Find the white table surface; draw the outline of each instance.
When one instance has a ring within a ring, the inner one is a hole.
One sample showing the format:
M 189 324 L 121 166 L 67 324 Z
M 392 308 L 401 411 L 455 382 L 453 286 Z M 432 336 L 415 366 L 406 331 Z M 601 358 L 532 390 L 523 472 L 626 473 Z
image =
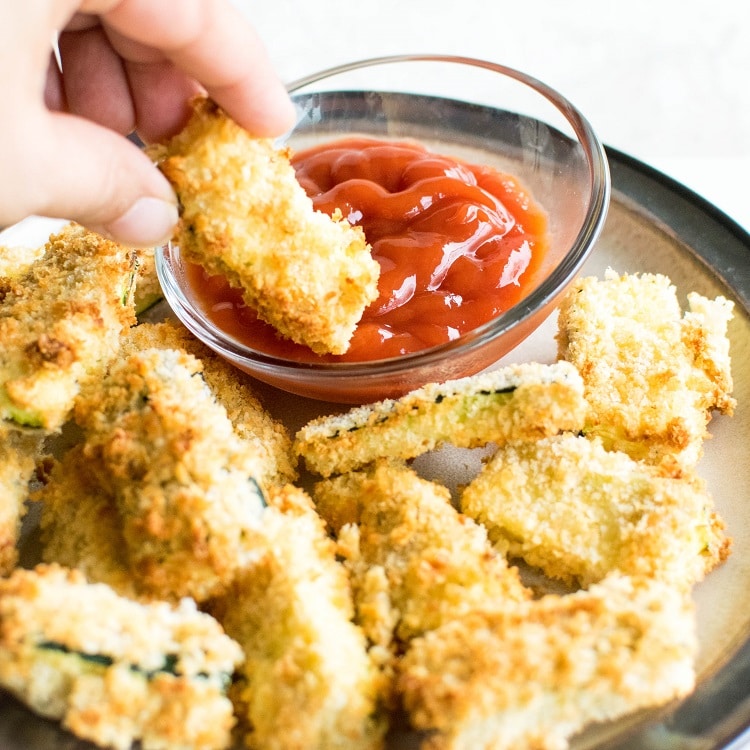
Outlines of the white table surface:
M 549 83 L 574 103 L 589 119 L 603 142 L 671 176 L 715 205 L 750 232 L 750 5 L 744 0 L 630 0 L 626 3 L 609 0 L 424 0 L 272 0 L 235 0 L 257 28 L 283 80 L 288 81 L 348 61 L 388 54 L 428 52 L 473 56 L 515 67 Z

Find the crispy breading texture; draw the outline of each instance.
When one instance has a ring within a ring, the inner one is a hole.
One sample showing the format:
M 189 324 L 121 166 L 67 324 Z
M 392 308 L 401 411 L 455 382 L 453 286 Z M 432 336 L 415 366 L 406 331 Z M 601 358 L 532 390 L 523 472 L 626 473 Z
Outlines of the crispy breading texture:
M 119 513 L 114 495 L 99 480 L 98 473 L 91 470 L 91 463 L 84 451 L 84 445 L 76 445 L 52 464 L 46 484 L 34 494 L 32 499 L 41 503 L 40 521 L 42 560 L 48 563 L 57 563 L 66 567 L 79 569 L 91 583 L 105 583 L 119 594 L 133 599 L 152 598 L 138 589 L 138 579 L 130 571 Z
M 490 602 L 517 602 L 529 597 L 530 593 L 521 583 L 516 569 L 508 566 L 504 558 L 494 552 L 483 528 L 455 510 L 447 488 L 419 477 L 415 471 L 400 464 L 381 462 L 368 471 L 350 473 L 315 484 L 313 496 L 318 510 L 338 534 L 340 551 L 351 573 L 358 620 L 373 644 L 397 652 L 411 639 Z
M 25 502 L 29 493 L 29 483 L 35 471 L 37 460 L 41 457 L 42 439 L 39 435 L 7 429 L 0 427 L 0 576 L 9 573 L 18 562 L 18 551 L 17 546 L 20 535 L 22 519 L 25 511 Z
M 207 99 L 197 99 L 193 115 L 184 130 L 166 144 L 151 151 L 157 164 L 174 186 L 181 205 L 181 218 L 175 238 L 185 258 L 206 268 L 210 273 L 224 275 L 232 285 L 243 290 L 244 301 L 283 336 L 310 347 L 314 352 L 341 354 L 347 350 L 350 338 L 367 305 L 376 298 L 379 264 L 373 259 L 361 228 L 351 226 L 339 215 L 332 218 L 313 209 L 312 203 L 297 181 L 287 150 L 277 149 L 271 140 L 253 138 Z
M 135 312 L 139 315 L 150 308 L 163 298 L 163 294 L 156 270 L 155 255 L 155 248 L 138 248 L 136 252 L 136 277 L 134 293 L 134 300 Z
M 115 497 L 131 570 L 143 590 L 165 598 L 191 596 L 200 601 L 216 594 L 253 555 L 264 502 L 259 480 L 259 459 L 252 445 L 237 436 L 224 408 L 215 399 L 201 378 L 201 365 L 192 355 L 175 350 L 150 349 L 132 354 L 113 365 L 106 377 L 79 400 L 74 415 L 84 431 L 84 453 L 99 482 Z
M 694 686 L 693 660 L 697 649 L 693 608 L 689 598 L 663 582 L 614 575 L 587 591 L 561 596 L 551 594 L 509 609 L 470 614 L 416 640 L 402 661 L 398 684 L 409 719 L 416 728 L 432 732 L 422 746 L 427 750 L 526 750 L 530 748 L 565 750 L 569 737 L 591 723 L 613 719 L 647 706 L 656 706 L 688 693 Z
M 237 434 L 243 439 L 251 442 L 256 449 L 261 465 L 259 478 L 261 482 L 284 484 L 297 479 L 296 460 L 292 452 L 290 433 L 282 423 L 273 419 L 264 407 L 255 391 L 252 378 L 233 367 L 198 340 L 185 328 L 171 321 L 165 321 L 157 324 L 143 323 L 130 329 L 123 342 L 122 355 L 149 348 L 176 349 L 182 350 L 197 358 L 202 364 L 202 376 L 217 401 L 225 408 Z
M 345 569 L 335 558 L 335 546 L 305 491 L 291 485 L 270 488 L 264 522 L 266 553 L 238 576 L 222 598 L 210 607 L 229 634 L 243 646 L 245 657 L 233 695 L 246 746 L 255 750 L 349 750 L 382 748 L 386 725 L 377 705 L 382 688 L 380 675 L 367 654 L 364 633 L 352 623 L 352 601 Z
M 463 491 L 459 500 L 462 511 L 485 526 L 499 551 L 541 569 L 548 576 L 573 585 L 590 586 L 614 570 L 629 575 L 659 578 L 688 588 L 728 556 L 730 543 L 703 482 L 694 476 L 677 478 L 660 475 L 657 470 L 622 453 L 606 451 L 599 440 L 567 434 L 532 442 L 514 442 L 500 448 L 479 474 Z
M 38 427 L 48 432 L 57 431 L 67 419 L 82 383 L 94 376 L 102 365 L 116 353 L 121 334 L 135 322 L 133 295 L 135 257 L 133 251 L 75 225 L 68 225 L 49 239 L 43 256 L 18 277 L 5 282 L 0 290 L 0 417 L 10 425 Z
M 0 684 L 39 714 L 58 720 L 73 734 L 102 746 L 125 750 L 138 740 L 145 750 L 183 750 L 188 747 L 203 750 L 228 747 L 233 724 L 232 705 L 225 692 L 235 666 L 241 660 L 241 651 L 211 616 L 197 611 L 193 602 L 185 599 L 176 609 L 162 602 L 144 605 L 119 596 L 105 585 L 88 583 L 81 573 L 54 566 L 39 566 L 33 571 L 18 569 L 7 579 L 0 581 Z
M 550 365 L 522 364 L 443 383 L 432 383 L 411 392 L 397 400 L 387 400 L 352 409 L 345 414 L 315 419 L 298 431 L 295 440 L 295 451 L 305 459 L 308 469 L 325 477 L 355 469 L 379 458 L 410 459 L 446 443 L 469 448 L 492 442 L 503 443 L 510 439 L 537 438 L 568 430 L 579 430 L 583 426 L 587 408 L 583 396 L 583 384 L 575 368 L 565 362 Z
M 712 301 L 695 293 L 688 294 L 689 311 L 683 315 L 674 287 L 666 276 L 655 274 L 617 274 L 609 269 L 602 281 L 592 276 L 577 280 L 560 305 L 558 341 L 559 356 L 573 363 L 583 376 L 586 397 L 592 408 L 586 433 L 600 436 L 607 447 L 653 463 L 668 462 L 691 468 L 701 457 L 703 440 L 708 436 L 707 425 L 714 409 L 731 415 L 734 405 L 727 325 L 732 316 L 733 303 L 721 296 Z

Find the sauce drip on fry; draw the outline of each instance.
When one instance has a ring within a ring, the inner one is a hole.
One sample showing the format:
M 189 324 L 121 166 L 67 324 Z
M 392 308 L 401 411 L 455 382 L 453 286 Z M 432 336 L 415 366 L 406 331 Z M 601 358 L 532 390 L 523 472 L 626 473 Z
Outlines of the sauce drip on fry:
M 393 142 L 369 138 L 348 138 L 298 152 L 292 159 L 298 179 L 318 210 L 331 214 L 338 208 L 350 223 L 361 226 L 381 267 L 378 298 L 366 309 L 348 350 L 344 355 L 318 356 L 305 347 L 279 338 L 271 327 L 260 320 L 222 276 L 208 276 L 199 266 L 189 266 L 186 274 L 196 301 L 220 329 L 260 351 L 298 361 L 363 361 L 400 356 L 446 342 L 486 322 L 522 299 L 530 290 L 548 246 L 546 215 L 516 178 L 489 167 L 469 164 L 431 152 L 415 142 Z

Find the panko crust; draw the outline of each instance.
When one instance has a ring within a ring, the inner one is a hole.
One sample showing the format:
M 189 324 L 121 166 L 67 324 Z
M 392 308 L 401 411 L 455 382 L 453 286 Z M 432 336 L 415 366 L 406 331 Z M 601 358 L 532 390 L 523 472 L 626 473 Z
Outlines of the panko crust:
M 143 590 L 167 599 L 191 596 L 199 602 L 217 594 L 255 551 L 254 546 L 263 509 L 263 489 L 259 482 L 260 462 L 253 445 L 237 435 L 225 409 L 218 403 L 202 379 L 200 361 L 180 350 L 145 349 L 118 360 L 100 382 L 86 392 L 76 405 L 75 416 L 84 433 L 84 454 L 98 480 L 115 499 L 120 517 L 130 569 Z
M 664 476 L 655 468 L 632 459 L 627 454 L 605 450 L 599 440 L 568 434 L 530 442 L 514 442 L 501 447 L 459 497 L 462 511 L 485 526 L 499 551 L 541 569 L 546 575 L 570 585 L 587 587 L 613 572 L 661 579 L 677 587 L 689 588 L 727 558 L 731 544 L 703 482 L 697 476 Z
M 174 187 L 181 203 L 181 218 L 175 239 L 186 259 L 203 266 L 210 273 L 224 275 L 232 286 L 242 289 L 245 302 L 284 337 L 310 347 L 314 352 L 341 354 L 347 350 L 351 336 L 366 306 L 376 298 L 380 266 L 372 257 L 361 228 L 351 226 L 340 215 L 333 218 L 314 210 L 311 201 L 297 181 L 287 150 L 276 148 L 271 140 L 253 138 L 208 99 L 196 99 L 192 118 L 179 134 L 152 152 L 153 158 Z
M 136 253 L 136 276 L 134 294 L 134 303 L 136 315 L 140 315 L 150 308 L 163 298 L 163 294 L 156 269 L 155 254 L 155 248 L 137 248 Z
M 8 574 L 18 562 L 18 543 L 20 536 L 22 519 L 25 512 L 25 502 L 29 493 L 29 485 L 42 454 L 42 437 L 33 433 L 10 430 L 0 427 L 0 575 Z
M 318 510 L 338 535 L 340 551 L 351 574 L 358 619 L 373 645 L 398 653 L 412 639 L 491 601 L 500 606 L 528 599 L 531 593 L 522 585 L 516 569 L 508 566 L 504 558 L 493 551 L 484 529 L 452 507 L 449 491 L 445 487 L 421 478 L 411 469 L 398 463 L 380 462 L 369 471 L 351 473 L 315 484 L 313 496 Z
M 430 733 L 423 747 L 433 750 L 565 750 L 570 737 L 592 722 L 611 720 L 647 706 L 658 706 L 692 691 L 695 680 L 693 662 L 697 648 L 694 610 L 689 597 L 660 581 L 613 575 L 588 590 L 562 596 L 552 594 L 506 609 L 492 609 L 467 615 L 413 641 L 401 664 L 397 686 L 413 727 Z
M 610 269 L 602 280 L 589 276 L 576 281 L 560 304 L 558 342 L 559 356 L 575 365 L 584 380 L 586 397 L 592 409 L 586 432 L 601 437 L 606 446 L 651 463 L 670 462 L 679 467 L 694 467 L 700 457 L 712 409 L 731 415 L 734 405 L 727 325 L 732 317 L 733 303 L 721 296 L 712 301 L 695 293 L 688 295 L 689 310 L 683 314 L 670 279 L 660 274 L 617 274 Z
M 310 470 L 325 477 L 355 469 L 380 458 L 411 459 L 446 443 L 468 448 L 520 438 L 537 438 L 583 427 L 587 408 L 583 395 L 583 383 L 577 371 L 566 361 L 549 365 L 521 364 L 442 383 L 431 383 L 396 400 L 391 399 L 351 409 L 348 413 L 313 420 L 298 431 L 293 445 Z
M 80 570 L 89 582 L 106 584 L 119 594 L 134 599 L 151 598 L 139 590 L 137 577 L 131 573 L 122 528 L 122 523 L 114 494 L 99 479 L 98 472 L 93 471 L 83 445 L 79 443 L 53 462 L 45 485 L 33 495 L 33 499 L 41 504 L 40 522 L 42 555 L 42 561 Z
M 172 321 L 166 321 L 159 323 L 143 323 L 130 329 L 124 338 L 120 356 L 150 348 L 182 350 L 199 360 L 202 367 L 202 377 L 219 404 L 223 406 L 239 437 L 253 444 L 260 462 L 260 480 L 264 483 L 286 484 L 297 479 L 296 459 L 293 454 L 291 437 L 286 427 L 268 413 L 256 392 L 252 378 L 229 364 L 192 335 L 187 329 Z
M 133 294 L 135 271 L 135 255 L 133 250 L 103 238 L 72 223 L 48 240 L 43 256 L 17 277 L 5 279 L 0 290 L 0 416 L 8 426 L 22 425 L 39 428 L 47 433 L 57 431 L 69 417 L 77 394 L 84 383 L 95 376 L 118 349 L 120 337 L 135 321 Z
M 353 608 L 348 578 L 342 564 L 336 558 L 336 549 L 306 492 L 295 486 L 271 487 L 263 523 L 266 544 L 263 556 L 238 575 L 226 593 L 209 606 L 228 634 L 243 646 L 245 657 L 233 694 L 245 746 L 254 750 L 377 750 L 383 747 L 386 723 L 379 704 L 383 688 L 381 676 L 366 651 L 366 641 L 361 629 L 352 623 Z
M 176 608 L 163 603 L 141 604 L 119 596 L 103 584 L 90 584 L 80 572 L 42 564 L 33 570 L 18 569 L 8 578 L 0 581 L 0 683 L 41 715 L 60 720 L 66 729 L 101 746 L 127 750 L 139 739 L 144 749 L 176 750 L 188 747 L 198 750 L 217 750 L 228 747 L 234 722 L 231 703 L 224 692 L 230 676 L 242 653 L 211 616 L 198 612 L 193 602 L 185 600 Z

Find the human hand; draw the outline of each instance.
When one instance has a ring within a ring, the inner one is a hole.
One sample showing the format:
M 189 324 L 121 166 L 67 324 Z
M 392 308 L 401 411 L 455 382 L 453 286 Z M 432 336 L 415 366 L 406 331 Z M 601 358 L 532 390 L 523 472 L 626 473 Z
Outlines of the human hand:
M 123 135 L 136 130 L 145 143 L 160 140 L 179 130 L 188 115 L 188 100 L 195 94 L 204 90 L 239 123 L 258 136 L 278 135 L 292 124 L 293 110 L 285 91 L 276 76 L 260 40 L 240 12 L 226 0 L 27 0 L 0 3 L 0 88 L 5 103 L 0 125 L 0 227 L 34 214 L 71 219 L 123 243 L 142 246 L 158 244 L 168 238 L 177 220 L 176 198 L 169 184 L 144 153 Z M 53 35 L 58 34 L 62 74 L 51 56 Z

